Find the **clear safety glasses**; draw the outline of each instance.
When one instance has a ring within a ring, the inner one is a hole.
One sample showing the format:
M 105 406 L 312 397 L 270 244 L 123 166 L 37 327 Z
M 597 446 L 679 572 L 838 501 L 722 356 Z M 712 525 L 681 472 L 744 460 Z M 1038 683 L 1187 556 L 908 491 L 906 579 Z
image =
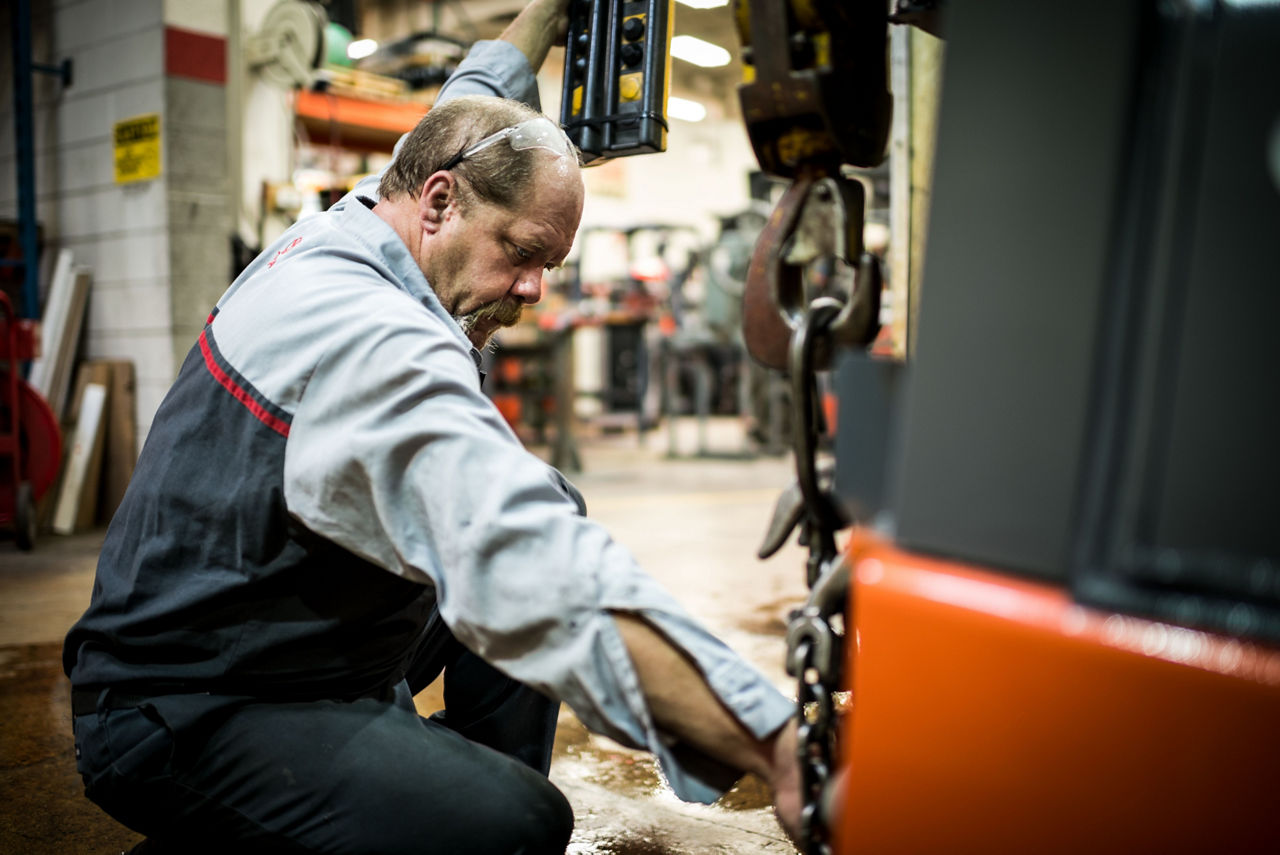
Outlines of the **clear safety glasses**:
M 458 153 L 443 165 L 442 169 L 451 170 L 463 161 L 483 150 L 505 139 L 514 151 L 518 151 L 533 148 L 542 148 L 561 157 L 573 156 L 573 145 L 563 130 L 550 119 L 544 116 L 538 116 L 503 129 L 482 139 L 472 146 Z

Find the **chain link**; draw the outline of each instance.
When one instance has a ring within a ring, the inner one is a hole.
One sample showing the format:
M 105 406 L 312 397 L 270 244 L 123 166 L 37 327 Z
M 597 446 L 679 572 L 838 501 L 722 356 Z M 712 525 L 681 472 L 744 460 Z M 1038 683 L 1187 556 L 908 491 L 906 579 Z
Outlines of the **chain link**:
M 807 605 L 791 614 L 788 629 L 787 671 L 798 682 L 797 699 L 799 715 L 798 754 L 803 790 L 802 832 L 806 855 L 831 855 L 830 829 L 821 808 L 836 752 L 835 692 L 839 689 L 845 638 L 834 630 L 829 619 L 834 614 L 843 613 L 847 592 L 847 569 L 839 560 L 834 534 L 844 526 L 828 487 L 819 482 L 817 454 L 822 428 L 813 353 L 842 307 L 837 301 L 819 297 L 799 319 L 792 336 L 789 364 L 793 389 L 793 437 L 798 480 L 806 504 L 800 539 L 810 551 L 805 574 L 811 591 Z

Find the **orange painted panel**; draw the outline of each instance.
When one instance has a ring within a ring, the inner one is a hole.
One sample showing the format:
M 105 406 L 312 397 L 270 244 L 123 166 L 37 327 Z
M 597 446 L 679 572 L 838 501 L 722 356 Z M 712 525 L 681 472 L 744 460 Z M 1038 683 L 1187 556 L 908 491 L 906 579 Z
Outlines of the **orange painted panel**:
M 835 822 L 838 853 L 1015 853 L 1280 852 L 1280 651 L 1216 635 L 1076 606 L 1060 588 L 914 555 L 858 534 L 850 550 L 854 579 L 852 606 L 859 644 L 850 646 L 854 698 L 842 732 L 843 781 Z

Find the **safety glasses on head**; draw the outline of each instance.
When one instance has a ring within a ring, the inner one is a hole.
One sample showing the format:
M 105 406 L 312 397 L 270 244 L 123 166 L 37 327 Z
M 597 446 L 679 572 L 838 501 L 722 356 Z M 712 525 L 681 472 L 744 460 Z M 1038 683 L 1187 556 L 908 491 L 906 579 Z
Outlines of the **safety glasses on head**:
M 477 143 L 455 155 L 443 165 L 442 169 L 451 170 L 463 161 L 502 140 L 507 140 L 514 151 L 518 151 L 533 148 L 541 148 L 561 157 L 573 156 L 573 145 L 563 130 L 550 119 L 544 116 L 538 116 L 500 130 L 482 139 Z

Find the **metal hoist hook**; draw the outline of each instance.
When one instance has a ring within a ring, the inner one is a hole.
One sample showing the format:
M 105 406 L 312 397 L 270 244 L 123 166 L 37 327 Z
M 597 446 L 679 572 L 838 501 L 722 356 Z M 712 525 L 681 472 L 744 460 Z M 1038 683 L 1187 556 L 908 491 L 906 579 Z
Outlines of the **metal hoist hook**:
M 791 181 L 756 243 L 743 292 L 743 337 L 748 354 L 762 366 L 790 373 L 797 480 L 780 498 L 760 552 L 762 559 L 779 549 L 797 527 L 809 553 L 807 579 L 812 592 L 806 607 L 793 613 L 788 635 L 787 663 L 798 684 L 798 758 L 803 779 L 803 844 L 807 855 L 829 855 L 829 817 L 823 812 L 835 755 L 836 721 L 834 702 L 846 640 L 835 617 L 844 612 L 848 598 L 848 566 L 837 554 L 835 533 L 848 524 L 833 496 L 833 467 L 818 457 L 823 430 L 817 372 L 830 368 L 839 347 L 864 348 L 877 334 L 882 280 L 879 259 L 863 251 L 865 193 L 860 182 L 840 174 L 843 164 L 870 169 L 883 161 L 893 105 L 887 84 L 888 5 L 882 0 L 734 0 L 735 21 L 743 44 L 742 61 L 752 72 L 739 91 L 744 121 L 762 171 Z
M 841 176 L 824 174 L 815 168 L 802 170 L 778 203 L 757 242 L 747 276 L 743 301 L 744 342 L 751 356 L 766 367 L 788 369 L 790 342 L 803 317 L 807 315 L 815 298 L 828 295 L 842 308 L 824 329 L 822 346 L 817 351 L 816 363 L 818 370 L 828 368 L 836 346 L 859 347 L 870 343 L 877 333 L 882 279 L 879 258 L 862 250 L 865 195 L 861 182 Z M 832 278 L 837 287 L 824 294 L 815 293 L 814 283 L 806 281 L 806 269 L 823 259 L 842 262 L 854 271 L 853 277 Z

